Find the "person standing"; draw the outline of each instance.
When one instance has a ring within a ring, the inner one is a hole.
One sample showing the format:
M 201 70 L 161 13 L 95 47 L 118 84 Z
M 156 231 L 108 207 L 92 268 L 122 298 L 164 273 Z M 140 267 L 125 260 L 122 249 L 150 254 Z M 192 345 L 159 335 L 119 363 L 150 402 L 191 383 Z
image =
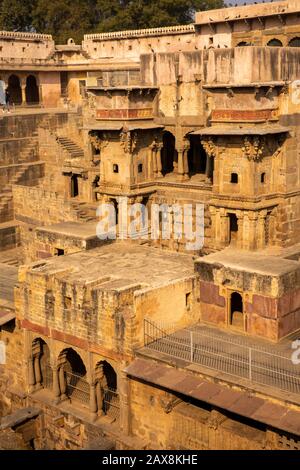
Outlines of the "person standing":
M 7 87 L 5 91 L 5 97 L 6 109 L 9 113 L 10 111 L 10 93 L 8 87 Z

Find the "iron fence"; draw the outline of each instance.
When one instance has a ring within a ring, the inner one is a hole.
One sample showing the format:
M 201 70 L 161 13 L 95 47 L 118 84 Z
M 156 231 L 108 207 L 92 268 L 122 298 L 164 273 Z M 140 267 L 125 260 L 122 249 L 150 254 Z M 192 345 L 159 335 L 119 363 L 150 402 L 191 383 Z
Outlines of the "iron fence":
M 65 373 L 66 381 L 67 386 L 66 389 L 67 396 L 73 400 L 76 400 L 86 406 L 89 406 L 90 398 L 90 387 L 88 383 L 82 376 L 66 371 Z
M 42 369 L 42 383 L 44 387 L 45 388 L 51 390 L 52 390 L 53 386 L 53 372 L 51 367 L 50 364 L 46 364 Z
M 148 348 L 167 355 L 193 363 L 237 377 L 245 379 L 253 383 L 275 387 L 282 390 L 296 393 L 300 393 L 300 366 L 292 364 L 291 354 L 280 352 L 274 347 L 263 347 L 244 344 L 240 338 L 225 337 L 220 334 L 204 331 L 197 326 L 176 331 L 172 325 L 157 324 L 149 320 L 144 320 L 144 344 Z
M 104 392 L 103 409 L 104 413 L 110 417 L 115 420 L 119 418 L 120 410 L 119 394 L 116 391 L 112 389 L 105 389 Z

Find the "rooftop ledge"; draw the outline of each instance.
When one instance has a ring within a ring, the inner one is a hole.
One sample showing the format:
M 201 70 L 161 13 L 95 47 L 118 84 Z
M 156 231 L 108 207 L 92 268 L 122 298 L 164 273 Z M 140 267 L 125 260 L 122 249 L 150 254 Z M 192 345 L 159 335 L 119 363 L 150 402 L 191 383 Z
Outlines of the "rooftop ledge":
M 207 24 L 236 21 L 265 17 L 276 15 L 285 15 L 300 12 L 299 0 L 286 0 L 282 1 L 270 2 L 262 4 L 254 4 L 250 5 L 226 8 L 219 9 L 196 13 L 195 21 L 195 25 L 199 26 Z
M 235 88 L 252 88 L 273 87 L 281 87 L 285 86 L 291 82 L 289 81 L 270 81 L 268 82 L 259 82 L 237 83 L 211 83 L 203 84 L 203 88 L 208 89 L 217 89 L 224 88 L 228 89 Z
M 189 133 L 192 135 L 208 135 L 217 136 L 226 135 L 231 136 L 238 135 L 236 136 L 259 135 L 268 135 L 284 133 L 289 133 L 290 129 L 286 127 L 274 125 L 275 126 L 253 126 L 249 127 L 245 126 L 227 126 L 216 126 L 208 127 Z
M 114 86 L 109 87 L 97 86 L 87 86 L 86 89 L 88 90 L 103 91 L 107 92 L 116 91 L 137 91 L 142 90 L 140 91 L 148 90 L 152 90 L 157 91 L 159 87 L 147 86 Z

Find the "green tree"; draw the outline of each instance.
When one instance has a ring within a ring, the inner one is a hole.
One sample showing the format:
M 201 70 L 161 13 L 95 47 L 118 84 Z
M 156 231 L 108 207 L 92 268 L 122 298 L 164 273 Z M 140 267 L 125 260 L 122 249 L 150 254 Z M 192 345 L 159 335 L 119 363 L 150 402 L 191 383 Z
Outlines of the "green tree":
M 0 0 L 0 27 L 2 30 L 15 31 L 32 31 L 32 11 L 35 7 L 36 3 L 36 0 Z
M 89 32 L 94 27 L 93 14 L 93 7 L 95 3 L 93 0 L 36 0 L 36 5 L 33 11 L 33 18 L 32 22 L 33 26 L 37 32 L 52 34 L 57 43 L 65 44 L 68 38 L 72 37 L 76 42 L 80 42 L 82 40 L 83 34 Z
M 98 31 L 112 31 L 128 29 L 135 29 L 185 24 L 193 22 L 195 12 L 200 11 L 224 7 L 224 0 L 159 0 L 155 1 L 143 0 L 98 0 L 96 6 L 96 16 L 98 23 L 95 29 Z

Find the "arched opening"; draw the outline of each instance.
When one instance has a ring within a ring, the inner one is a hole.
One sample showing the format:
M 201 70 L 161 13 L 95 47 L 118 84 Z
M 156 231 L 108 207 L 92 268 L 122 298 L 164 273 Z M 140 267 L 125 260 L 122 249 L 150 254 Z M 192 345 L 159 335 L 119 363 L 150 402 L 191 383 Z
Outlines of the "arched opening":
M 73 198 L 78 196 L 79 194 L 78 176 L 79 175 L 72 175 L 71 178 L 71 197 Z
M 237 241 L 238 231 L 238 220 L 236 215 L 234 214 L 229 214 L 229 222 L 230 228 L 229 226 L 230 235 L 230 239 L 229 241 L 231 245 L 235 245 Z
M 164 133 L 163 138 L 163 146 L 161 154 L 162 172 L 163 176 L 167 175 L 165 174 L 173 173 L 178 161 L 178 155 L 175 146 L 175 139 L 174 135 L 167 131 L 167 132 Z
M 112 418 L 116 419 L 119 415 L 119 395 L 117 389 L 117 376 L 115 371 L 113 367 L 106 361 L 102 361 L 97 364 L 95 370 L 95 387 L 96 407 L 96 411 L 108 415 Z
M 245 47 L 251 45 L 245 41 L 242 41 L 238 43 L 237 46 L 238 47 Z
M 196 136 L 190 135 L 190 148 L 188 151 L 188 158 L 189 176 L 192 176 L 196 174 L 205 174 L 207 167 L 207 156 L 202 144 L 201 145 L 200 136 L 194 135 Z
M 119 205 L 117 200 L 113 198 L 111 199 L 110 200 L 110 201 L 112 204 L 114 208 L 115 214 L 115 223 L 117 227 L 119 220 Z
M 89 406 L 90 392 L 88 383 L 86 379 L 87 372 L 84 364 L 79 354 L 71 348 L 70 348 L 63 351 L 60 355 L 59 360 L 61 363 L 59 378 L 61 393 L 72 400 L 80 401 L 84 406 Z
M 22 93 L 19 76 L 15 75 L 11 75 L 8 80 L 8 87 L 9 99 L 11 104 L 20 105 L 22 104 Z
M 50 363 L 50 350 L 47 344 L 40 338 L 36 338 L 32 343 L 32 349 L 33 371 L 34 379 L 32 385 L 36 385 L 44 387 L 42 388 L 52 389 L 53 377 L 52 371 Z
M 240 329 L 244 329 L 244 323 L 243 304 L 243 300 L 241 294 L 236 292 L 231 293 L 230 302 L 230 325 L 234 326 L 236 328 Z
M 29 75 L 26 80 L 26 86 L 25 90 L 26 98 L 26 103 L 30 105 L 39 104 L 39 90 L 37 84 L 36 77 L 32 75 Z
M 288 45 L 290 46 L 288 47 L 300 47 L 300 37 L 296 37 L 290 40 Z
M 267 44 L 267 46 L 272 47 L 283 47 L 283 45 L 281 41 L 278 39 L 274 38 L 270 40 Z

